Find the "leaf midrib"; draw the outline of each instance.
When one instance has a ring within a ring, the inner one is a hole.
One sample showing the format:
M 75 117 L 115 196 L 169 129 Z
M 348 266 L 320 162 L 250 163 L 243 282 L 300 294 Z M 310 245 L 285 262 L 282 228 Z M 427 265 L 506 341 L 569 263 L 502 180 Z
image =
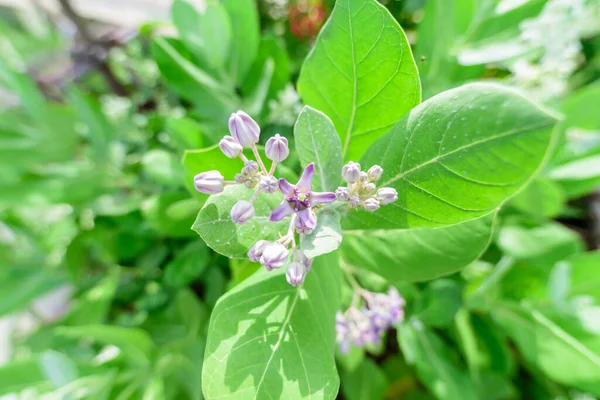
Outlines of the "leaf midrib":
M 347 152 L 351 137 L 352 129 L 353 131 L 355 117 L 356 113 L 357 85 L 357 81 L 355 48 L 353 31 L 352 26 L 352 12 L 350 4 L 350 0 L 347 0 L 348 12 L 349 33 L 350 37 L 350 45 L 352 58 L 353 76 L 353 91 L 352 106 L 352 110 L 348 127 L 346 134 L 343 151 L 343 156 L 345 156 Z

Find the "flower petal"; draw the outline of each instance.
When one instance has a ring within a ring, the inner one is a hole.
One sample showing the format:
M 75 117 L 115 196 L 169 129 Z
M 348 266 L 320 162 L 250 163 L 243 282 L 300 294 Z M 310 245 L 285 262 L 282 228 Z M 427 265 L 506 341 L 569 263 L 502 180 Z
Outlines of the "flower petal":
M 279 182 L 279 188 L 284 195 L 286 196 L 290 196 L 296 187 L 290 183 L 285 179 L 280 177 Z
M 314 174 L 314 163 L 309 163 L 304 170 L 300 179 L 298 182 L 297 186 L 302 189 L 306 190 L 310 190 L 311 189 L 312 181 Z
M 312 192 L 310 196 L 310 202 L 311 206 L 312 206 L 320 204 L 330 203 L 336 200 L 336 194 L 332 192 Z
M 285 199 L 280 205 L 275 208 L 270 215 L 269 220 L 269 221 L 274 222 L 280 221 L 281 220 L 288 215 L 292 214 L 294 211 L 293 209 Z

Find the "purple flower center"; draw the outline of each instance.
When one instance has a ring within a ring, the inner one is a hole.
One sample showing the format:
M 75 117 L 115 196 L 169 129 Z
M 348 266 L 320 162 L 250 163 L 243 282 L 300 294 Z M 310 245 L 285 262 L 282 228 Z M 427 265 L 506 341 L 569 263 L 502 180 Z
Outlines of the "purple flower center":
M 311 191 L 303 191 L 299 188 L 295 188 L 292 194 L 286 199 L 290 204 L 296 212 L 303 209 L 310 207 L 310 197 Z

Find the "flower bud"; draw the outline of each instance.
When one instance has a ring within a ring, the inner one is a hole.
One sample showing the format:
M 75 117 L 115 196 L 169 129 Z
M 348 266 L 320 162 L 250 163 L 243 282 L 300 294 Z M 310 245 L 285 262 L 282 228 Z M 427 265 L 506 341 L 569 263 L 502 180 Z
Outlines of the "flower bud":
M 349 201 L 348 200 L 348 205 L 353 208 L 355 208 L 359 206 L 360 204 L 360 198 L 357 194 L 353 194 L 352 196 L 351 194 Z
M 313 259 L 309 259 L 302 250 L 295 249 L 293 255 L 293 260 L 296 262 L 303 263 L 306 267 L 309 271 L 313 263 Z
M 279 187 L 279 183 L 278 179 L 272 176 L 268 175 L 268 176 L 263 176 L 260 182 L 260 188 L 263 192 L 271 194 L 277 191 Z
M 373 165 L 368 171 L 368 178 L 371 180 L 376 181 L 380 179 L 384 170 L 378 165 Z
M 236 183 L 240 183 L 240 184 L 245 182 L 246 180 L 246 178 L 244 174 L 243 173 L 239 173 L 235 175 L 234 179 Z
M 285 246 L 277 242 L 275 242 L 270 244 L 265 247 L 262 254 L 260 258 L 260 263 L 266 267 L 267 271 L 271 271 L 273 269 L 281 268 L 285 264 L 287 260 L 289 255 L 289 251 Z
M 219 143 L 219 147 L 226 156 L 230 158 L 235 158 L 239 156 L 242 152 L 243 148 L 232 136 L 225 136 Z
M 350 198 L 350 193 L 347 187 L 339 187 L 335 192 L 337 200 L 340 201 L 347 202 Z
M 342 171 L 342 176 L 343 180 L 349 183 L 353 183 L 359 180 L 361 170 L 359 169 L 361 168 L 359 163 L 357 163 L 350 161 L 349 163 L 343 166 Z
M 245 187 L 248 188 L 254 188 L 259 183 L 259 179 L 255 176 L 250 176 L 252 177 L 247 177 L 245 182 L 244 183 Z
M 266 143 L 265 149 L 266 155 L 270 160 L 278 162 L 285 160 L 288 156 L 290 152 L 287 138 L 283 137 L 278 134 L 274 135 L 276 136 L 270 138 Z
M 379 209 L 380 207 L 380 203 L 377 199 L 373 198 L 369 198 L 364 201 L 363 206 L 366 211 L 373 212 Z
M 229 129 L 232 136 L 238 143 L 244 147 L 248 146 L 259 141 L 260 131 L 260 127 L 249 115 L 242 111 L 237 111 L 239 112 L 231 114 L 229 121 Z
M 297 262 L 293 262 L 288 264 L 286 272 L 286 278 L 289 284 L 293 286 L 298 286 L 302 284 L 308 271 L 305 265 L 301 263 Z
M 359 177 L 359 181 L 362 182 L 368 182 L 369 178 L 367 173 L 365 172 L 360 172 Z
M 362 191 L 366 194 L 368 194 L 374 192 L 376 188 L 376 186 L 374 183 L 370 182 L 363 185 Z
M 393 188 L 387 187 L 383 187 L 385 188 L 380 188 L 377 192 L 377 196 L 382 205 L 386 205 L 390 203 L 394 202 L 398 200 L 398 196 L 397 191 Z
M 297 233 L 306 234 L 310 234 L 315 229 L 317 222 L 316 215 L 313 211 L 309 209 L 307 213 L 297 214 L 298 216 L 295 221 L 295 225 Z
M 230 215 L 233 221 L 238 224 L 243 224 L 255 216 L 255 211 L 252 203 L 248 201 L 244 200 L 239 200 L 231 209 Z
M 213 170 L 197 174 L 194 178 L 194 183 L 196 190 L 202 193 L 207 194 L 216 194 L 222 192 L 224 189 L 224 178 L 219 171 Z
M 260 257 L 262 256 L 264 250 L 268 245 L 272 243 L 266 240 L 259 240 L 248 252 L 248 257 L 252 262 L 256 262 L 260 261 Z
M 259 168 L 257 162 L 256 162 L 252 160 L 247 160 L 249 161 L 246 161 L 242 170 L 243 173 L 247 175 L 253 175 L 257 173 L 258 173 Z

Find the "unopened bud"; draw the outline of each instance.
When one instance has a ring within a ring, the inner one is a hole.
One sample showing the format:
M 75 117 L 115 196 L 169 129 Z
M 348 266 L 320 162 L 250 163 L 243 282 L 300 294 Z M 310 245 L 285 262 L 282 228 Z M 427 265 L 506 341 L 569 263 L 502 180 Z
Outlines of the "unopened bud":
M 371 180 L 376 181 L 380 179 L 384 170 L 378 165 L 373 165 L 368 171 L 368 178 Z
M 289 251 L 285 246 L 277 242 L 275 242 L 270 244 L 265 247 L 262 254 L 260 258 L 260 262 L 269 272 L 273 269 L 281 268 L 287 261 L 289 255 Z
M 355 208 L 359 206 L 360 204 L 360 198 L 357 194 L 353 194 L 352 196 L 351 194 L 349 201 L 348 200 L 348 205 L 353 208 Z
M 337 200 L 340 201 L 347 202 L 350 198 L 350 193 L 347 187 L 339 187 L 335 192 Z
M 295 221 L 295 226 L 298 233 L 305 234 L 310 234 L 315 228 L 317 223 L 316 214 L 312 210 L 308 209 L 308 213 L 297 214 L 298 216 Z
M 253 262 L 259 262 L 262 255 L 264 250 L 268 245 L 272 243 L 266 240 L 259 240 L 248 252 L 248 258 Z
M 207 194 L 216 194 L 222 192 L 224 189 L 224 178 L 219 171 L 213 170 L 197 174 L 194 178 L 194 185 L 197 190 L 202 193 Z
M 380 188 L 377 192 L 377 196 L 380 202 L 384 205 L 394 202 L 398 200 L 398 195 L 396 189 L 388 187 L 383 187 L 385 188 Z
M 368 182 L 369 178 L 367 173 L 365 172 L 360 172 L 359 177 L 359 181 L 362 182 Z
M 342 176 L 343 180 L 349 183 L 353 183 L 359 180 L 361 170 L 359 169 L 361 168 L 359 163 L 357 163 L 350 161 L 349 163 L 343 166 L 342 171 Z
M 362 189 L 365 194 L 368 194 L 374 192 L 376 188 L 376 185 L 373 183 L 369 182 L 369 183 L 364 184 L 363 189 Z
M 239 173 L 235 175 L 234 179 L 236 183 L 240 183 L 240 184 L 245 182 L 246 180 L 246 178 L 244 174 L 243 173 Z
M 293 260 L 296 262 L 302 263 L 306 266 L 307 270 L 309 270 L 313 263 L 313 259 L 309 259 L 302 250 L 300 250 L 296 249 L 295 251 L 294 249 Z
M 232 136 L 225 136 L 219 143 L 219 147 L 226 156 L 230 158 L 235 158 L 239 156 L 242 152 L 243 148 Z
M 258 173 L 259 168 L 257 162 L 256 162 L 252 160 L 247 160 L 249 161 L 246 161 L 242 170 L 243 173 L 249 175 L 253 175 L 257 173 Z
M 290 152 L 287 138 L 283 137 L 277 134 L 266 141 L 265 152 L 267 157 L 271 160 L 278 162 L 285 160 L 288 156 Z
M 248 201 L 244 200 L 239 200 L 233 207 L 231 210 L 230 215 L 233 221 L 238 224 L 243 224 L 255 216 L 255 211 L 252 203 Z
M 260 131 L 260 127 L 249 115 L 242 111 L 237 111 L 239 112 L 231 114 L 229 121 L 229 129 L 231 134 L 236 141 L 244 147 L 248 146 L 259 141 Z
M 366 211 L 373 212 L 379 209 L 380 207 L 380 203 L 377 199 L 373 198 L 369 198 L 364 201 L 363 206 Z
M 289 284 L 293 286 L 298 286 L 302 284 L 308 271 L 305 265 L 301 263 L 297 262 L 293 262 L 288 264 L 286 272 L 286 278 Z
M 260 182 L 260 188 L 263 192 L 271 194 L 277 191 L 279 187 L 279 183 L 278 179 L 270 175 L 263 177 Z

